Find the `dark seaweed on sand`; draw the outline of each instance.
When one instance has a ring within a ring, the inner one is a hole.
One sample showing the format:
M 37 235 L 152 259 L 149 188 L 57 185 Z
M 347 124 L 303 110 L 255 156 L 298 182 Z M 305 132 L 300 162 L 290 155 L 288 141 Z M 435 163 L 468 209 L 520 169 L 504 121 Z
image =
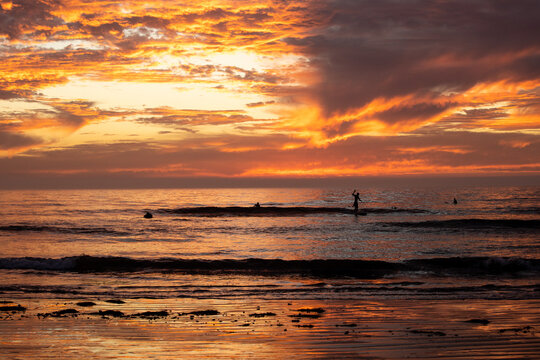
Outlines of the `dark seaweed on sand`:
M 525 327 L 514 328 L 500 329 L 498 332 L 502 334 L 502 333 L 509 332 L 513 332 L 517 334 L 519 333 L 523 333 L 524 334 L 532 332 L 535 329 L 531 326 L 523 326 Z
M 101 310 L 97 312 L 90 313 L 90 315 L 107 316 L 119 318 L 137 318 L 154 319 L 162 317 L 166 317 L 169 316 L 169 312 L 167 310 L 157 311 L 149 311 L 143 312 L 127 315 L 120 311 L 116 310 Z
M 97 305 L 96 304 L 96 303 L 89 301 L 87 302 L 79 302 L 75 304 L 78 306 L 85 307 L 89 307 Z
M 464 322 L 471 323 L 484 325 L 488 325 L 490 322 L 489 320 L 485 319 L 471 319 Z
M 220 314 L 220 312 L 216 310 L 203 310 L 201 311 L 196 311 L 185 313 L 179 313 L 179 315 L 188 315 L 203 316 L 216 315 Z
M 79 313 L 79 311 L 75 309 L 62 309 L 64 310 L 60 310 L 48 313 L 38 313 L 37 316 L 45 318 L 50 317 L 65 317 L 69 315 L 73 316 L 77 316 Z
M 115 304 L 124 304 L 126 303 L 122 300 L 116 299 L 112 299 L 108 300 L 105 300 L 105 302 Z
M 336 324 L 335 327 L 357 327 L 357 324 L 355 323 L 345 323 L 341 324 Z
M 276 314 L 272 312 L 267 312 L 263 313 L 255 313 L 249 314 L 249 317 L 253 317 L 258 318 L 270 316 L 276 316 Z
M 5 312 L 17 312 L 22 311 L 22 312 L 26 311 L 26 308 L 20 305 L 10 305 L 6 306 L 0 306 L 0 311 Z
M 434 336 L 432 335 L 439 336 L 446 336 L 446 333 L 440 331 L 422 330 L 410 330 L 411 333 L 418 334 L 425 334 L 429 336 Z
M 294 311 L 309 313 L 314 313 L 321 314 L 325 312 L 325 310 L 321 308 L 301 308 Z
M 89 314 L 92 315 L 107 316 L 116 317 L 125 317 L 124 313 L 120 311 L 114 310 L 100 310 L 100 311 L 92 313 Z
M 309 318 L 314 319 L 319 318 L 322 316 L 319 314 L 313 314 L 303 313 L 299 313 L 297 314 L 289 315 L 289 317 L 298 318 Z
M 169 315 L 169 313 L 167 310 L 163 310 L 161 311 L 148 311 L 134 314 L 130 315 L 130 317 L 149 318 L 154 318 L 165 317 Z
M 310 318 L 315 319 L 321 317 L 325 310 L 321 308 L 299 308 L 301 309 L 297 309 L 298 313 L 297 314 L 289 315 L 289 317 L 298 318 Z

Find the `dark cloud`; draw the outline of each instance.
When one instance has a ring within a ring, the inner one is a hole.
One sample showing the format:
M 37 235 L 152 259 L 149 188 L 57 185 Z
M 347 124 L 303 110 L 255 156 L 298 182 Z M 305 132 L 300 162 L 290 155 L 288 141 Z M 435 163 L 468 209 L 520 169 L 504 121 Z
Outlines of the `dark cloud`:
M 89 65 L 95 66 L 95 64 L 110 60 L 111 54 L 104 50 L 73 49 L 73 48 L 69 46 L 64 49 L 57 51 L 45 51 L 37 52 L 23 59 L 19 59 L 19 61 L 23 61 L 25 65 L 42 69 L 51 68 L 57 68 L 69 62 L 71 68 L 83 68 Z
M 438 104 L 440 103 L 418 103 L 420 104 L 406 105 L 408 104 L 395 106 L 387 110 L 375 114 L 373 117 L 388 124 L 393 124 L 419 118 L 430 118 L 439 114 L 440 114 L 449 108 L 456 105 L 452 103 Z
M 35 130 L 40 128 L 57 127 L 70 131 L 72 131 L 102 116 L 113 116 L 117 114 L 96 109 L 93 102 L 87 101 L 67 101 L 63 102 L 59 101 L 41 101 L 43 102 L 26 100 L 28 104 L 47 106 L 47 108 L 43 108 L 31 110 L 16 110 L 0 112 L 0 121 L 5 119 L 8 123 L 0 124 L 0 130 L 8 130 L 12 132 L 19 131 L 21 132 L 27 129 Z M 40 119 L 46 119 L 42 125 Z
M 285 77 L 270 73 L 244 69 L 236 66 L 203 65 L 186 65 L 185 64 L 177 66 L 191 76 L 204 77 L 210 76 L 215 73 L 219 73 L 226 76 L 231 79 L 250 82 L 262 82 L 270 84 L 284 83 L 288 80 Z
M 274 12 L 274 9 L 270 8 L 261 9 L 261 8 L 254 11 L 242 11 L 237 14 L 241 16 L 243 22 L 247 25 L 253 26 L 260 25 L 264 22 L 271 19 L 272 17 L 270 14 Z
M 210 20 L 219 21 L 224 18 L 226 18 L 234 14 L 233 12 L 219 8 L 208 10 L 204 12 L 200 12 L 196 13 L 196 12 L 191 13 L 183 14 L 179 16 L 174 19 L 178 22 L 183 22 L 192 23 L 196 21 L 203 20 Z
M 193 111 L 182 111 L 178 112 L 172 111 L 168 115 L 166 108 L 161 111 L 158 108 L 152 115 L 152 111 L 149 112 L 151 116 L 143 116 L 136 119 L 137 122 L 145 124 L 151 124 L 171 127 L 179 129 L 185 130 L 187 126 L 212 125 L 239 124 L 245 122 L 255 120 L 251 117 L 243 114 L 224 114 L 217 112 Z M 161 114 L 163 111 L 165 115 Z
M 5 11 L 3 7 L 0 8 L 0 34 L 6 35 L 11 39 L 19 38 L 25 31 L 31 31 L 38 27 L 44 26 L 52 28 L 63 24 L 63 20 L 53 15 L 50 12 L 62 4 L 59 0 L 49 0 L 45 1 L 39 0 L 13 0 L 11 9 Z
M 0 100 L 6 100 L 18 98 L 21 96 L 15 92 L 11 91 L 4 90 L 0 89 Z
M 272 101 L 259 102 L 251 103 L 246 104 L 247 107 L 259 107 L 267 105 L 270 105 L 276 103 L 276 102 L 272 100 Z
M 158 17 L 145 15 L 147 16 L 136 16 L 130 17 L 126 19 L 127 23 L 131 25 L 142 25 L 158 29 L 165 28 L 170 24 L 170 20 Z
M 321 81 L 310 93 L 321 102 L 327 116 L 362 106 L 379 97 L 387 98 L 412 94 L 436 96 L 447 91 L 463 91 L 481 82 L 540 78 L 539 55 L 540 23 L 537 16 L 540 12 L 540 1 L 521 1 L 517 2 L 484 0 L 474 1 L 457 0 L 445 1 L 418 0 L 402 1 L 336 0 L 326 3 L 327 12 L 333 15 L 328 22 L 311 31 L 313 35 L 283 39 L 287 44 L 296 46 L 311 58 L 311 63 L 319 68 Z
M 150 175 L 156 172 L 163 173 L 164 169 L 171 169 L 169 175 L 239 176 L 253 169 L 277 168 L 288 170 L 342 167 L 346 169 L 356 168 L 360 169 L 387 164 L 403 164 L 416 163 L 421 165 L 424 173 L 438 173 L 442 167 L 447 172 L 468 172 L 475 170 L 490 172 L 507 171 L 517 168 L 535 168 L 540 150 L 540 142 L 533 135 L 456 132 L 451 134 L 441 133 L 422 136 L 403 136 L 385 137 L 359 136 L 331 144 L 326 148 L 301 147 L 287 150 L 280 150 L 292 140 L 287 136 L 278 134 L 270 136 L 247 136 L 229 135 L 192 137 L 175 143 L 163 144 L 144 142 L 119 142 L 112 144 L 87 144 L 59 149 L 27 152 L 29 156 L 0 159 L 0 174 L 20 173 L 25 168 L 28 174 L 43 171 L 52 173 L 59 172 L 116 173 L 145 172 Z
M 271 15 L 275 10 L 271 8 L 259 8 L 252 10 L 242 10 L 238 11 L 232 10 L 228 10 L 221 8 L 214 8 L 206 11 L 189 13 L 178 16 L 181 22 L 185 22 L 192 23 L 196 21 L 212 21 L 221 22 L 225 19 L 233 19 L 238 22 L 238 21 L 246 25 L 255 26 L 260 25 L 266 21 L 272 19 Z
M 222 33 L 228 31 L 228 22 L 226 21 L 222 21 L 218 23 L 213 25 L 212 28 L 214 30 Z
M 509 115 L 504 109 L 494 108 L 483 108 L 479 109 L 466 109 L 462 112 L 453 114 L 440 121 L 436 126 L 440 128 L 449 127 L 456 127 L 457 124 L 461 129 L 474 128 L 478 126 L 478 122 L 485 121 L 493 122 L 493 121 L 501 119 L 507 119 Z
M 158 166 L 164 165 L 168 159 L 161 160 L 156 157 L 156 147 L 150 144 L 142 143 L 124 142 L 126 143 L 106 144 L 99 145 L 91 144 L 78 145 L 73 147 L 52 150 L 32 151 L 27 152 L 30 157 L 18 157 L 11 160 L 4 158 L 0 160 L 6 172 L 14 171 L 15 172 L 21 169 L 27 169 L 38 172 L 42 171 L 61 172 L 68 170 L 73 172 L 80 171 L 87 171 L 91 172 L 104 171 L 119 168 L 125 168 L 143 166 L 149 166 L 152 161 Z
M 320 159 L 322 165 L 331 167 L 341 165 L 348 168 L 355 166 L 359 167 L 382 166 L 389 163 L 400 164 L 406 168 L 408 162 L 418 162 L 427 168 L 427 172 L 445 168 L 459 172 L 463 169 L 474 170 L 489 167 L 495 167 L 508 168 L 538 164 L 538 158 L 537 154 L 540 150 L 540 142 L 535 135 L 516 133 L 512 134 L 457 131 L 449 133 L 445 132 L 425 134 L 421 136 L 390 136 L 386 137 L 358 136 L 334 143 L 323 149 L 299 149 L 298 153 L 307 152 L 300 157 L 307 159 L 310 151 L 312 159 Z M 525 147 L 509 146 L 512 142 L 530 144 Z
M 176 146 L 176 150 L 169 148 L 164 152 L 160 145 L 141 142 L 125 142 L 110 144 L 85 144 L 67 148 L 36 152 L 30 151 L 27 157 L 19 157 L 11 159 L 0 158 L 0 174 L 18 172 L 22 169 L 29 169 L 29 173 L 44 171 L 53 173 L 67 171 L 72 172 L 83 171 L 88 173 L 119 171 L 137 171 L 142 168 L 151 173 L 159 169 L 166 169 L 172 166 L 178 167 L 176 174 L 191 175 L 195 173 L 210 173 L 221 174 L 225 176 L 240 174 L 249 163 L 234 161 L 235 157 L 253 161 L 257 155 L 252 153 L 245 154 L 222 152 L 214 148 L 204 145 L 204 139 L 193 139 Z M 217 141 L 210 137 L 207 141 Z
M 216 9 L 209 10 L 203 13 L 200 17 L 205 19 L 220 20 L 231 15 L 233 13 L 232 12 L 224 10 L 220 8 L 214 8 Z
M 22 134 L 6 131 L 0 128 L 0 150 L 18 149 L 32 146 L 42 144 L 43 140 L 37 138 Z
M 275 84 L 281 82 L 286 82 L 286 79 L 280 76 L 269 73 L 264 72 L 260 72 L 253 70 L 247 70 L 239 67 L 231 66 L 223 66 L 216 68 L 228 74 L 232 78 L 236 80 L 240 80 L 254 82 L 263 82 L 271 84 Z
M 107 23 L 101 24 L 97 26 L 86 26 L 86 29 L 94 36 L 103 38 L 108 39 L 112 39 L 116 38 L 121 37 L 124 27 L 117 22 Z

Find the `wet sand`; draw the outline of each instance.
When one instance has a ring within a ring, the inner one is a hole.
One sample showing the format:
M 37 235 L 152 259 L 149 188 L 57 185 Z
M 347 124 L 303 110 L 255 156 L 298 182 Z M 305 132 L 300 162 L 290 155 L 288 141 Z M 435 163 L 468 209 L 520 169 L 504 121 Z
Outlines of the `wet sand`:
M 167 299 L 122 299 L 87 298 L 83 299 L 2 299 L 0 314 L 0 354 L 2 359 L 155 359 L 222 358 L 304 359 L 323 358 L 385 359 L 418 358 L 532 359 L 540 358 L 540 300 L 391 300 L 371 301 L 349 300 L 277 300 L 245 299 L 241 300 Z

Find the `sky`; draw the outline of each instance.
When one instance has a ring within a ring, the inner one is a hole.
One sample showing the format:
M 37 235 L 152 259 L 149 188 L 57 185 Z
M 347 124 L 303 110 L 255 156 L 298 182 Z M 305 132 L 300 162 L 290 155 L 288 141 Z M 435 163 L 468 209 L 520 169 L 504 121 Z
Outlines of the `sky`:
M 534 0 L 265 0 L 159 1 L 151 0 L 0 0 L 0 188 L 25 184 L 70 184 L 90 178 L 105 186 L 113 182 L 131 184 L 165 180 L 174 185 L 175 179 L 269 179 L 383 176 L 458 176 L 540 175 L 540 1 Z

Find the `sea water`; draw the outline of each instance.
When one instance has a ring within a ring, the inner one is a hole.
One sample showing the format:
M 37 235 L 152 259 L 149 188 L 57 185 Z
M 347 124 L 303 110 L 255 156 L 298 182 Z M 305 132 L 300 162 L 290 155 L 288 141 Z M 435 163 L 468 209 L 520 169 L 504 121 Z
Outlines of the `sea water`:
M 30 297 L 93 298 L 100 296 L 150 298 L 190 297 L 199 298 L 259 297 L 266 298 L 491 298 L 538 299 L 540 274 L 540 187 L 425 187 L 397 188 L 380 186 L 360 189 L 360 215 L 353 214 L 351 189 L 193 189 L 0 191 L 0 292 L 4 298 Z M 154 214 L 150 220 L 142 216 L 147 212 Z M 257 201 L 262 208 L 252 207 Z

